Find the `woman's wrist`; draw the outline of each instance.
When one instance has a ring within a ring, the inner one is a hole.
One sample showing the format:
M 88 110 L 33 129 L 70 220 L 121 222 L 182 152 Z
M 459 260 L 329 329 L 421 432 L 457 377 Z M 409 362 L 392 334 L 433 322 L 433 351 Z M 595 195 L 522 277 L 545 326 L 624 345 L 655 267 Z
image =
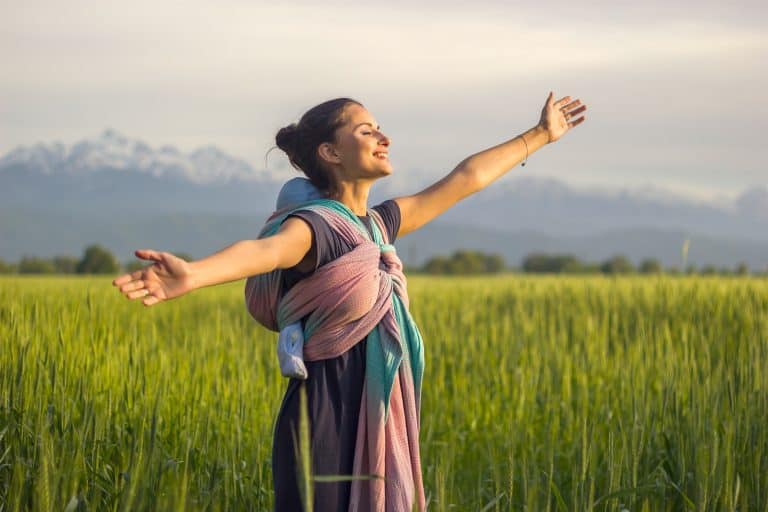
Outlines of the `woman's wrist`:
M 540 123 L 529 130 L 523 134 L 526 138 L 526 142 L 530 145 L 532 144 L 536 146 L 536 150 L 537 149 L 551 142 L 549 131 Z
M 200 260 L 196 260 L 189 263 L 189 267 L 188 281 L 190 289 L 189 292 L 196 290 L 205 286 L 202 280 L 200 265 Z

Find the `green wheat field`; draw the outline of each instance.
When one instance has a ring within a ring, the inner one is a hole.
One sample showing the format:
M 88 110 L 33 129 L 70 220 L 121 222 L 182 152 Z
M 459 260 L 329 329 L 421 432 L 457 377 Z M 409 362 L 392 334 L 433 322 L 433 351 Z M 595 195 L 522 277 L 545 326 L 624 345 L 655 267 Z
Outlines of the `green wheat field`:
M 423 392 L 421 442 L 423 473 L 430 511 L 561 511 L 768 510 L 768 280 L 743 278 L 661 277 L 532 277 L 513 275 L 491 278 L 410 278 L 411 309 L 425 338 L 426 368 Z M 256 325 L 244 308 L 241 283 L 203 290 L 150 309 L 124 299 L 105 278 L 0 278 L 0 512 L 23 510 L 271 510 L 272 502 L 270 462 L 273 423 L 286 383 L 277 366 L 276 335 Z

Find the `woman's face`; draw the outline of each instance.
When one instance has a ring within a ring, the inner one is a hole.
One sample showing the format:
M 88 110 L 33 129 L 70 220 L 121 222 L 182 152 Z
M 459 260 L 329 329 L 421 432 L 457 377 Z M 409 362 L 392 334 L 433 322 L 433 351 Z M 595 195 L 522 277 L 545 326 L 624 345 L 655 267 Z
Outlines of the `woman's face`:
M 390 175 L 393 171 L 388 155 L 388 148 L 390 144 L 390 139 L 380 131 L 380 127 L 370 112 L 362 106 L 355 104 L 348 104 L 344 112 L 346 123 L 336 130 L 336 143 L 333 145 L 343 174 L 342 178 L 350 179 L 369 178 L 374 179 Z

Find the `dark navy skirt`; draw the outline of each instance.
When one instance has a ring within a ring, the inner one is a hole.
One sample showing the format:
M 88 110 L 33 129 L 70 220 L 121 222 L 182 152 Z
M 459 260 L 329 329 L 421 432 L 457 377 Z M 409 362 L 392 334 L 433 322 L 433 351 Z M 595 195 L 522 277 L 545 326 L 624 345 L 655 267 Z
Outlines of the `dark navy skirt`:
M 306 363 L 308 374 L 307 381 L 290 379 L 275 425 L 272 459 L 273 478 L 275 497 L 275 512 L 298 512 L 303 510 L 298 486 L 294 439 L 294 433 L 298 437 L 300 386 L 306 386 L 311 445 L 312 469 L 314 475 L 352 475 L 354 454 L 361 400 L 365 375 L 366 343 L 365 339 L 337 358 Z M 351 481 L 337 482 L 317 482 L 314 486 L 314 511 L 348 511 Z

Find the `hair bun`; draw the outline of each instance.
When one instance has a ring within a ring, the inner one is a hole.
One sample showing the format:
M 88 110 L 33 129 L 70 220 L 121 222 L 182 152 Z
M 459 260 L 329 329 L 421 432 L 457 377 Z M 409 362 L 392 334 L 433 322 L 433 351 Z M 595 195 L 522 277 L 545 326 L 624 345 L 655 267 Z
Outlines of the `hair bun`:
M 278 148 L 279 148 L 287 154 L 290 159 L 294 159 L 296 155 L 300 137 L 298 125 L 295 122 L 289 125 L 280 129 L 277 133 L 275 138 L 275 142 Z

